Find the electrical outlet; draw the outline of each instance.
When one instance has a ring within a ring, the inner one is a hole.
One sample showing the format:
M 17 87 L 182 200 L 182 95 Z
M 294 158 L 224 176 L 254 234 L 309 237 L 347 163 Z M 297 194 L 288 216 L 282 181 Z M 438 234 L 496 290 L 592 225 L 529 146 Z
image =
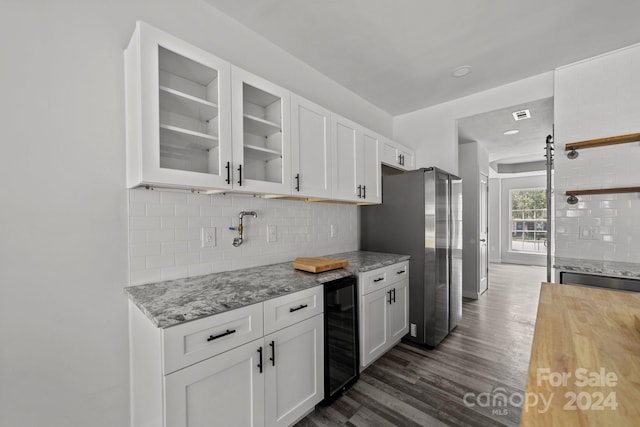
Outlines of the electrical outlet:
M 330 227 L 330 237 L 332 238 L 336 238 L 337 234 L 337 226 L 333 224 L 331 224 Z
M 584 240 L 599 240 L 599 227 L 595 226 L 581 226 L 579 229 L 580 232 L 579 239 Z
M 417 325 L 413 323 L 411 323 L 410 326 L 410 333 L 411 337 L 417 337 Z
M 201 230 L 201 242 L 202 248 L 210 248 L 216 246 L 216 227 L 203 227 Z
M 267 225 L 267 240 L 269 243 L 278 241 L 277 240 L 277 226 L 273 225 L 269 225 L 268 227 Z

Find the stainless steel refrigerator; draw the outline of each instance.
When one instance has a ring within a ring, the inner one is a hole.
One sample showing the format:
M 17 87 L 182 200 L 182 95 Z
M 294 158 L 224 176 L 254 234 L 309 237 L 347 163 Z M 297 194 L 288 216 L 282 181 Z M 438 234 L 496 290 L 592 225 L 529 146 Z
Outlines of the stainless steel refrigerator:
M 437 168 L 424 168 L 396 175 L 383 176 L 382 183 L 383 204 L 362 207 L 360 211 L 360 241 L 362 250 L 406 254 L 411 256 L 409 281 L 410 333 L 404 338 L 418 344 L 433 347 L 437 345 L 456 327 L 462 316 L 462 179 Z

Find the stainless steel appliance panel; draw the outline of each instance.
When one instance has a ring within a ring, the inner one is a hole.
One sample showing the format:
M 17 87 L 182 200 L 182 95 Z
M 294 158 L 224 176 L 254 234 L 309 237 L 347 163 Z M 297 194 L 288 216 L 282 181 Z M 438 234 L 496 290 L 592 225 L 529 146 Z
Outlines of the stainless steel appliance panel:
M 409 297 L 410 323 L 415 324 L 417 332 L 415 338 L 408 335 L 404 338 L 421 345 L 436 346 L 459 321 L 461 314 L 461 223 L 455 221 L 462 216 L 459 210 L 455 218 L 451 217 L 452 194 L 459 192 L 460 180 L 456 178 L 456 189 L 452 190 L 450 174 L 436 168 L 425 168 L 399 175 L 383 176 L 383 201 L 381 205 L 360 207 L 361 249 L 410 255 Z M 455 250 L 451 245 L 452 238 L 458 240 Z M 462 209 L 459 202 L 457 208 Z
M 461 178 L 452 175 L 450 176 L 451 190 L 451 251 L 450 262 L 451 266 L 450 281 L 450 296 L 449 329 L 451 332 L 458 324 L 462 317 L 462 258 L 463 238 L 462 229 L 463 225 L 462 216 L 462 182 Z

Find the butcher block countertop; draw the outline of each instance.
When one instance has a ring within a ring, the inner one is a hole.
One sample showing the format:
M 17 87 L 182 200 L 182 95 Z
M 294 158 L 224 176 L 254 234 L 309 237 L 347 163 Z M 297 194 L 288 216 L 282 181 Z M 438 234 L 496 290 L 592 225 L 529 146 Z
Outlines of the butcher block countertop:
M 542 283 L 527 383 L 520 426 L 640 426 L 640 331 L 635 317 L 640 317 L 640 294 L 631 293 L 588 287 Z

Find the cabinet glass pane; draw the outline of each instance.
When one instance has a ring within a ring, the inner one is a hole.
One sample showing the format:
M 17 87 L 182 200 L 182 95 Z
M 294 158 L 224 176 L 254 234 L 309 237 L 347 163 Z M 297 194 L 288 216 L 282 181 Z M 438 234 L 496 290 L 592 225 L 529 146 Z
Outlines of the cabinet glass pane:
M 247 179 L 279 183 L 283 183 L 283 170 L 282 155 L 283 151 L 282 122 L 283 107 L 281 98 L 250 85 L 243 83 L 243 117 L 244 143 L 243 147 L 244 159 L 244 174 Z
M 218 71 L 159 46 L 159 74 L 160 168 L 166 168 L 220 175 L 220 165 L 218 139 L 219 119 L 218 121 L 219 84 Z

